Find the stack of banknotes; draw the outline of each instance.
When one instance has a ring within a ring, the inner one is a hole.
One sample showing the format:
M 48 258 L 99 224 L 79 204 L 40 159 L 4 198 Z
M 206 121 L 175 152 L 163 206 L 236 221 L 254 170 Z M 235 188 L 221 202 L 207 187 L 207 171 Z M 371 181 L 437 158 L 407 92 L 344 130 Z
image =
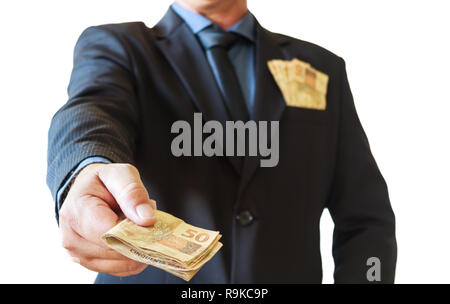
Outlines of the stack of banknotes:
M 110 247 L 120 253 L 134 260 L 157 267 L 188 281 L 200 270 L 203 265 L 207 262 L 218 252 L 222 245 L 219 241 L 221 234 L 217 231 L 213 231 L 200 228 L 190 225 L 178 218 L 162 211 L 156 210 L 156 221 L 154 225 L 150 227 L 146 227 L 138 226 L 128 219 L 124 219 L 102 236 L 103 241 Z
M 312 66 L 308 63 L 295 58 L 291 60 L 281 60 L 277 59 L 268 61 L 268 67 L 276 82 L 285 100 L 287 106 L 299 107 L 320 110 L 325 110 L 326 106 L 326 96 L 329 77 L 325 74 L 312 67 Z

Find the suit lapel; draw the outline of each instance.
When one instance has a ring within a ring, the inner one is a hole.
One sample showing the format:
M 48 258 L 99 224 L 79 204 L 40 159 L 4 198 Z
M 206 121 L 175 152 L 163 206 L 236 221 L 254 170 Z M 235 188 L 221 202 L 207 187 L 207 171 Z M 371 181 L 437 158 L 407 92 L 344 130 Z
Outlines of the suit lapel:
M 254 109 L 252 112 L 251 119 L 257 122 L 262 121 L 279 121 L 286 106 L 282 95 L 267 66 L 267 61 L 274 59 L 286 59 L 282 51 L 281 46 L 285 41 L 275 36 L 263 28 L 257 22 L 256 60 L 255 66 L 256 75 Z M 260 164 L 261 156 L 251 157 L 247 156 L 244 161 L 239 190 L 239 195 L 243 192 Z M 268 141 L 270 145 L 270 128 L 268 129 Z
M 156 43 L 188 91 L 197 108 L 203 113 L 203 117 L 207 120 L 217 120 L 223 123 L 229 118 L 219 90 L 208 64 L 206 57 L 202 48 L 195 36 L 184 22 L 180 18 L 180 17 L 170 9 L 156 27 L 161 39 L 157 39 Z
M 169 8 L 166 14 L 160 22 L 154 28 L 157 37 L 156 44 L 172 67 L 186 89 L 197 108 L 203 115 L 204 120 L 218 120 L 224 127 L 226 121 L 231 119 L 223 100 L 221 93 L 209 66 L 207 59 L 201 46 L 195 36 L 189 28 L 173 10 Z M 230 161 L 238 174 L 240 174 L 241 166 L 238 159 L 234 157 L 227 157 Z

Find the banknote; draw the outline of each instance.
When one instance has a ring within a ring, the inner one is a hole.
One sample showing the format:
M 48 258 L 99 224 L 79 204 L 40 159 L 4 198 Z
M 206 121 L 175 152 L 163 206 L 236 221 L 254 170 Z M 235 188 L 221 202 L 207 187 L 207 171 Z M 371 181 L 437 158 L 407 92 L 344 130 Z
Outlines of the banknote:
M 219 241 L 221 234 L 217 231 L 208 230 L 193 226 L 174 216 L 159 210 L 155 210 L 156 220 L 154 225 L 150 227 L 143 227 L 135 224 L 128 219 L 124 219 L 102 236 L 103 241 L 111 248 L 128 257 L 134 260 L 157 267 L 188 281 L 199 271 L 201 267 L 213 257 L 223 245 Z
M 289 61 L 277 59 L 268 61 L 268 67 L 276 82 L 288 106 L 299 107 L 321 110 L 326 110 L 326 96 L 329 77 L 325 74 L 314 68 L 308 63 L 295 58 Z

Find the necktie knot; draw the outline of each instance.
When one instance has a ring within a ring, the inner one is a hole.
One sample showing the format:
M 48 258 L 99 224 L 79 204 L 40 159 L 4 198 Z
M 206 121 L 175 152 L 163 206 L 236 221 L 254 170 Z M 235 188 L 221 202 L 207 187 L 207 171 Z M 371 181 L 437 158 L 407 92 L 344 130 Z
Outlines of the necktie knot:
M 210 49 L 214 47 L 221 47 L 227 49 L 238 39 L 237 35 L 231 32 L 227 32 L 221 29 L 218 26 L 214 25 L 205 29 L 198 33 L 198 36 L 202 44 L 205 48 Z

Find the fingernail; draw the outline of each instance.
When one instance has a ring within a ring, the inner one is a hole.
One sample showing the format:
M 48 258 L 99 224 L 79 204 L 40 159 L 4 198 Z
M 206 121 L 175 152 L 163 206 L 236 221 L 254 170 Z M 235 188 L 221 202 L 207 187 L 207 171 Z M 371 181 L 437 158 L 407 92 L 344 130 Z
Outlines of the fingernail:
M 142 204 L 141 204 L 136 207 L 136 211 L 139 217 L 143 219 L 147 219 L 154 218 L 154 211 L 150 204 L 144 203 Z
M 80 264 L 80 262 L 81 262 L 79 258 L 75 257 L 71 257 L 72 261 L 76 263 Z

